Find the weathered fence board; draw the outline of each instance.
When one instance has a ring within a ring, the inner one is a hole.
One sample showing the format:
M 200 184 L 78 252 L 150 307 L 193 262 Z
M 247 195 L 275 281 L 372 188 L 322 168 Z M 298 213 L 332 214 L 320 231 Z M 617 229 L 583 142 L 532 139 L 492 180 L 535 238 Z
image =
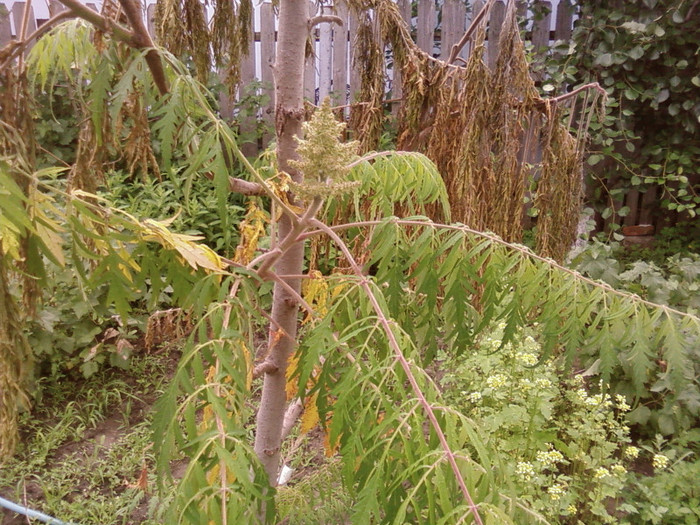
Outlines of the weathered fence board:
M 347 6 L 343 3 L 336 7 L 336 14 L 340 19 L 345 21 L 343 26 L 333 25 L 332 30 L 332 73 L 331 84 L 332 102 L 335 106 L 348 104 L 346 96 L 348 80 L 348 65 L 347 61 L 348 53 Z
M 10 19 L 10 12 L 4 4 L 0 4 L 0 46 L 4 45 L 12 39 L 12 31 Z
M 434 35 L 437 17 L 435 8 L 435 4 L 433 0 L 418 0 L 416 42 L 420 49 L 432 55 L 434 51 Z
M 262 110 L 262 118 L 265 125 L 265 130 L 263 138 L 264 146 L 272 138 L 274 131 L 274 81 L 273 70 L 275 55 L 276 42 L 275 19 L 273 11 L 273 7 L 271 3 L 264 3 L 261 7 L 260 15 L 261 23 L 260 37 L 261 49 L 261 71 L 262 91 L 266 99 L 266 103 Z

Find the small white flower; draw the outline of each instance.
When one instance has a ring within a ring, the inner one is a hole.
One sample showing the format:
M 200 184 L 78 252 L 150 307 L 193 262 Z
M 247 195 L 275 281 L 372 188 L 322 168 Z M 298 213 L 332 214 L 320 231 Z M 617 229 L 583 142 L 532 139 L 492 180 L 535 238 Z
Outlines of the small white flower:
M 561 498 L 565 491 L 563 486 L 559 484 L 555 484 L 551 486 L 550 486 L 547 491 L 550 496 L 552 500 L 557 501 Z
M 468 395 L 469 402 L 476 403 L 482 399 L 482 395 L 481 392 L 473 392 Z
M 594 479 L 601 479 L 610 476 L 610 473 L 608 469 L 603 467 L 599 467 L 595 472 L 594 475 Z
M 532 479 L 535 475 L 535 470 L 530 462 L 518 462 L 516 469 L 516 473 L 524 480 L 528 481 Z
M 545 389 L 550 388 L 552 385 L 552 381 L 547 378 L 537 378 L 535 381 L 536 386 L 540 388 Z
M 611 470 L 615 475 L 619 476 L 623 476 L 627 471 L 627 470 L 623 465 L 619 464 L 616 464 L 611 467 Z
M 505 375 L 501 374 L 496 374 L 489 377 L 486 382 L 488 386 L 492 388 L 497 389 L 507 384 L 507 379 L 508 379 Z
M 625 412 L 629 411 L 632 408 L 627 404 L 626 399 L 623 395 L 619 394 L 615 396 L 616 404 L 617 407 L 620 411 Z
M 655 469 L 665 469 L 668 465 L 670 461 L 668 457 L 662 454 L 655 454 L 652 461 L 652 464 Z
M 536 365 L 538 361 L 538 357 L 535 354 L 527 352 L 529 353 L 519 353 L 516 358 L 522 365 L 527 366 L 532 366 Z
M 624 456 L 630 459 L 635 459 L 639 456 L 640 449 L 634 446 L 630 446 L 626 448 L 624 452 Z

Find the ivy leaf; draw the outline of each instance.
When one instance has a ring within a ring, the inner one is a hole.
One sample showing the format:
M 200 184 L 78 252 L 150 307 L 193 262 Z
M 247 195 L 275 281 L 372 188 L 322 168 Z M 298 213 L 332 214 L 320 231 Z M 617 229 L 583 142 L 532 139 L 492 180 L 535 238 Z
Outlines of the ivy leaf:
M 612 65 L 613 63 L 613 58 L 611 53 L 606 53 L 599 55 L 594 61 L 594 65 L 599 65 L 604 67 L 608 67 Z
M 656 102 L 658 103 L 662 103 L 666 101 L 670 96 L 670 91 L 667 89 L 662 89 L 658 94 L 656 98 Z
M 647 26 L 641 23 L 633 21 L 629 21 L 622 24 L 621 23 L 621 27 L 627 30 L 632 33 L 642 33 L 646 32 Z

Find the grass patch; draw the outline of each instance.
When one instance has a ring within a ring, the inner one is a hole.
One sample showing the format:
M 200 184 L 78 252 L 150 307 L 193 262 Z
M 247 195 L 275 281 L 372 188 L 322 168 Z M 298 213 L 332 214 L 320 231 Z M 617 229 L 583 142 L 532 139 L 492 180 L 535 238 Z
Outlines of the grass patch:
M 133 358 L 129 371 L 107 370 L 84 380 L 66 376 L 43 380 L 38 384 L 36 410 L 21 416 L 21 443 L 15 457 L 6 462 L 0 472 L 0 495 L 8 499 L 66 522 L 80 523 L 125 524 L 135 523 L 157 524 L 148 517 L 157 511 L 158 499 L 150 493 L 155 486 L 150 425 L 150 408 L 162 392 L 163 384 L 171 374 L 176 357 L 167 352 L 155 355 L 140 355 Z M 3 524 L 27 523 L 27 519 L 5 510 Z

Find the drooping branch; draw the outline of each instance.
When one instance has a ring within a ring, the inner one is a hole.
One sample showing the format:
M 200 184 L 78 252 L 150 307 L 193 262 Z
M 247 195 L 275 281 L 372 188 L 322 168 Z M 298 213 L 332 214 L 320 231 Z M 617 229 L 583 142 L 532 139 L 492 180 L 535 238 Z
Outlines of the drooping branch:
M 589 278 L 570 268 L 558 263 L 550 258 L 544 257 L 535 253 L 529 248 L 521 244 L 508 242 L 497 235 L 477 230 L 461 224 L 450 225 L 434 223 L 428 220 L 395 218 L 391 221 L 396 224 L 411 227 L 428 227 L 440 230 L 459 231 L 488 240 L 493 243 L 520 253 L 524 256 L 540 263 L 545 264 L 558 271 L 567 274 L 591 287 L 601 289 L 606 293 L 617 296 L 648 307 L 661 310 L 667 315 L 675 315 L 690 319 L 700 327 L 700 316 L 679 310 L 669 306 L 644 299 L 639 295 L 619 290 L 602 281 Z M 359 221 L 330 226 L 320 227 L 316 219 L 313 224 L 317 228 L 305 232 L 299 236 L 299 240 L 307 240 L 315 236 L 327 234 L 329 230 L 335 233 L 356 228 L 369 228 L 381 225 L 385 221 L 377 220 Z
M 160 57 L 148 32 L 142 19 L 140 6 L 132 0 L 119 0 L 134 31 L 131 31 L 115 21 L 105 17 L 83 4 L 78 0 L 60 0 L 63 5 L 68 8 L 71 15 L 85 20 L 104 32 L 109 34 L 117 40 L 137 49 L 149 49 L 145 57 L 155 83 L 161 95 L 168 93 L 169 89 Z
M 550 99 L 545 99 L 547 103 L 553 104 L 557 104 L 566 100 L 574 97 L 580 93 L 586 90 L 591 89 L 595 89 L 601 95 L 605 97 L 607 96 L 607 92 L 596 82 L 592 82 L 587 84 L 586 84 L 579 87 L 570 92 L 554 97 Z

